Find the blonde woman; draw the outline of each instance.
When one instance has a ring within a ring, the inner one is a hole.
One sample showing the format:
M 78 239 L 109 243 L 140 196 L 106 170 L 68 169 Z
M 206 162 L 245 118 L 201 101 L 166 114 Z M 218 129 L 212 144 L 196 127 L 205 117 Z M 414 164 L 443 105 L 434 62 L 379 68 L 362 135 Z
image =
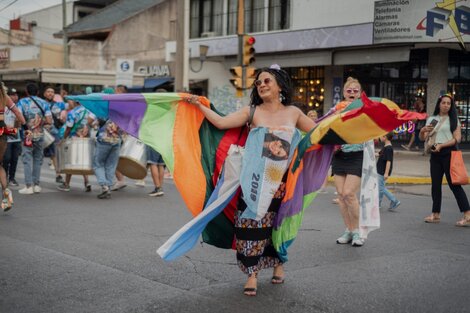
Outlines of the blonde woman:
M 338 196 L 338 202 L 340 210 L 346 229 L 342 236 L 337 239 L 337 244 L 352 244 L 352 246 L 359 247 L 364 244 L 364 240 L 360 237 L 359 230 L 359 201 L 357 196 L 361 183 L 363 155 L 364 144 L 344 144 L 334 155 L 332 163 L 332 172 Z M 362 90 L 361 86 L 358 80 L 349 76 L 343 87 L 343 95 L 345 100 L 336 105 L 336 109 L 340 112 L 349 106 L 355 100 L 359 98 Z
M 11 110 L 15 115 L 18 121 L 22 126 L 25 131 L 25 136 L 30 136 L 31 134 L 27 127 L 25 119 L 20 111 L 16 106 L 16 105 L 6 93 L 5 88 L 2 81 L 0 88 L 0 156 L 0 163 L 2 166 L 0 166 L 0 183 L 2 187 L 3 194 L 1 206 L 3 211 L 7 211 L 12 208 L 13 200 L 12 193 L 7 187 L 7 182 L 6 173 L 3 166 L 3 161 L 4 155 L 7 148 L 7 134 L 12 130 L 6 127 L 5 121 L 4 117 L 6 110 Z M 16 130 L 15 128 L 12 129 Z

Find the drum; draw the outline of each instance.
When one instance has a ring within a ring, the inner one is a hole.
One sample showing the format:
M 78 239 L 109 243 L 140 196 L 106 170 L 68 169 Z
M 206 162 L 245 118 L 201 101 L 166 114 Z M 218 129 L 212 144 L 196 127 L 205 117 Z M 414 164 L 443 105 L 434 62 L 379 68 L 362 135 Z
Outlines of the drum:
M 44 129 L 43 143 L 42 145 L 43 149 L 47 148 L 50 145 L 55 141 L 55 138 L 48 130 Z
M 89 175 L 94 174 L 93 165 L 95 142 L 93 139 L 89 138 L 72 137 L 67 139 L 59 144 L 56 155 L 58 167 L 60 173 L 70 174 Z
M 146 147 L 144 143 L 137 139 L 129 135 L 126 138 L 121 147 L 119 160 L 117 168 L 123 175 L 132 179 L 145 179 L 147 172 L 147 162 Z

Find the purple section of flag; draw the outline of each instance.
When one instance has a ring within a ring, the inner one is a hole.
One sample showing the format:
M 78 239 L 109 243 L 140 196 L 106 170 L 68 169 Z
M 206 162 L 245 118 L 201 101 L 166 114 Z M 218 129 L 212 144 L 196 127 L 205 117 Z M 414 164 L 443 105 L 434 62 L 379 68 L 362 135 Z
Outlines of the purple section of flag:
M 276 216 L 273 227 L 277 230 L 284 220 L 284 219 L 297 214 L 303 210 L 303 197 L 311 193 L 320 189 L 328 173 L 329 168 L 334 150 L 334 145 L 325 145 L 318 149 L 306 152 L 302 158 L 303 166 L 302 172 L 299 175 L 297 180 L 292 198 L 287 201 L 282 203 Z
M 140 94 L 117 94 L 113 95 L 107 95 L 102 98 L 109 101 L 109 119 L 113 121 L 117 124 L 124 130 L 131 135 L 138 138 L 141 123 L 147 108 L 147 104 L 145 98 Z

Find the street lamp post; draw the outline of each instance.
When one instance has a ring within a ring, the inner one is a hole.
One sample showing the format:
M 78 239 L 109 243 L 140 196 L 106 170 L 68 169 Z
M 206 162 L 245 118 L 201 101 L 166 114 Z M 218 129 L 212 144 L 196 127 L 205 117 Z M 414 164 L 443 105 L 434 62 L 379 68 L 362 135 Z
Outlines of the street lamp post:
M 200 64 L 199 69 L 195 70 L 192 66 L 192 64 L 193 63 L 189 62 L 189 66 L 192 72 L 198 73 L 199 72 L 202 70 L 203 64 L 206 59 L 209 46 L 205 45 L 199 45 L 199 58 Z M 191 48 L 189 48 L 189 59 L 191 59 Z

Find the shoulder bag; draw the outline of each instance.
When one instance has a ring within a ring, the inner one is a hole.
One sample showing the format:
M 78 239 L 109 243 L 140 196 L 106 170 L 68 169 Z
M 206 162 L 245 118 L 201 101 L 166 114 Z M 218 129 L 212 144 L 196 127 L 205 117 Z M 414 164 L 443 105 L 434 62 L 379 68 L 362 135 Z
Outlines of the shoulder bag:
M 451 181 L 453 185 L 464 185 L 468 184 L 469 180 L 467 171 L 463 158 L 462 151 L 458 149 L 458 145 L 456 150 L 451 151 L 450 170 Z

